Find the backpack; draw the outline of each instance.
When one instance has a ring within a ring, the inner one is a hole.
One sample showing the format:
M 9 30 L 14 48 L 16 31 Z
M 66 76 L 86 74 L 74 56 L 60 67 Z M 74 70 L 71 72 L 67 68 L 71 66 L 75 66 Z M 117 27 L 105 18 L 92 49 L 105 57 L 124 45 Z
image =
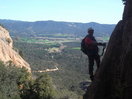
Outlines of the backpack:
M 85 44 L 85 39 L 86 37 L 82 39 L 81 44 L 81 51 L 85 54 L 87 55 L 87 48 Z
M 83 37 L 83 40 L 81 42 L 81 50 L 84 54 L 89 55 L 93 55 L 97 53 L 98 53 L 98 49 L 97 45 L 93 46 L 94 45 L 87 45 L 85 44 L 85 40 L 86 38 L 90 38 L 91 40 L 96 41 L 94 37 L 92 38 L 87 35 L 84 39 Z

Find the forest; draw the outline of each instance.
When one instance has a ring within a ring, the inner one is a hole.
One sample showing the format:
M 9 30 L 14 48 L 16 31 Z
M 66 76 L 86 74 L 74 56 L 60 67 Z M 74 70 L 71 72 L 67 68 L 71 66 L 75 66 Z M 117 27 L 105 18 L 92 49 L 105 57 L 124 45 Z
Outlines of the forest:
M 54 43 L 52 42 L 48 43 L 44 43 L 40 42 L 22 39 L 14 39 L 14 49 L 31 65 L 32 73 L 33 77 L 39 77 L 39 75 L 45 74 L 50 76 L 52 79 L 56 91 L 56 95 L 57 99 L 81 99 L 81 98 L 85 91 L 87 87 L 90 83 L 91 82 L 89 78 L 88 71 L 88 63 L 87 56 L 83 54 L 80 50 L 80 41 L 76 40 L 74 41 L 72 40 L 68 42 L 67 41 L 62 43 L 58 42 Z M 50 69 L 53 69 L 57 67 L 58 69 L 57 71 L 49 72 L 43 72 L 41 73 L 36 71 Z M 63 48 L 59 51 L 49 51 L 53 49 L 53 48 L 60 49 L 61 47 Z M 87 85 L 82 85 L 85 84 Z

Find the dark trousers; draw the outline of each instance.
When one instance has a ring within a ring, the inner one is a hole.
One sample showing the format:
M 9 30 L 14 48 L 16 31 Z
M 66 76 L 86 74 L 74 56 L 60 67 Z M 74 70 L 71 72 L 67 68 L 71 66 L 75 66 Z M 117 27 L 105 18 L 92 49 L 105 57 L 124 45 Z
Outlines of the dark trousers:
M 90 76 L 93 76 L 94 67 L 93 69 L 94 63 L 94 59 L 95 61 L 97 66 L 97 70 L 99 68 L 100 64 L 100 56 L 97 54 L 93 55 L 88 55 L 89 63 L 89 72 Z

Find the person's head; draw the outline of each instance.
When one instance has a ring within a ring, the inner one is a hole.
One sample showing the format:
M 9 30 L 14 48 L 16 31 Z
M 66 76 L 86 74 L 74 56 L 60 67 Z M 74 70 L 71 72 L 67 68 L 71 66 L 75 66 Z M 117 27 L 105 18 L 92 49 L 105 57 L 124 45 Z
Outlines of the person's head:
M 90 27 L 89 29 L 88 27 L 88 34 L 89 34 L 93 35 L 94 31 L 94 29 Z

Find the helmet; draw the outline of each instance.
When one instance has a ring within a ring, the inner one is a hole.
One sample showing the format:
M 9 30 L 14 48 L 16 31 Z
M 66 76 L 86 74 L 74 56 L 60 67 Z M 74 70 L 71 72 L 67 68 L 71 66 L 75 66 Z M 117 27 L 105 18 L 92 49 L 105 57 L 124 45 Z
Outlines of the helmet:
M 89 30 L 87 31 L 93 31 L 95 30 L 91 27 L 87 29 Z

